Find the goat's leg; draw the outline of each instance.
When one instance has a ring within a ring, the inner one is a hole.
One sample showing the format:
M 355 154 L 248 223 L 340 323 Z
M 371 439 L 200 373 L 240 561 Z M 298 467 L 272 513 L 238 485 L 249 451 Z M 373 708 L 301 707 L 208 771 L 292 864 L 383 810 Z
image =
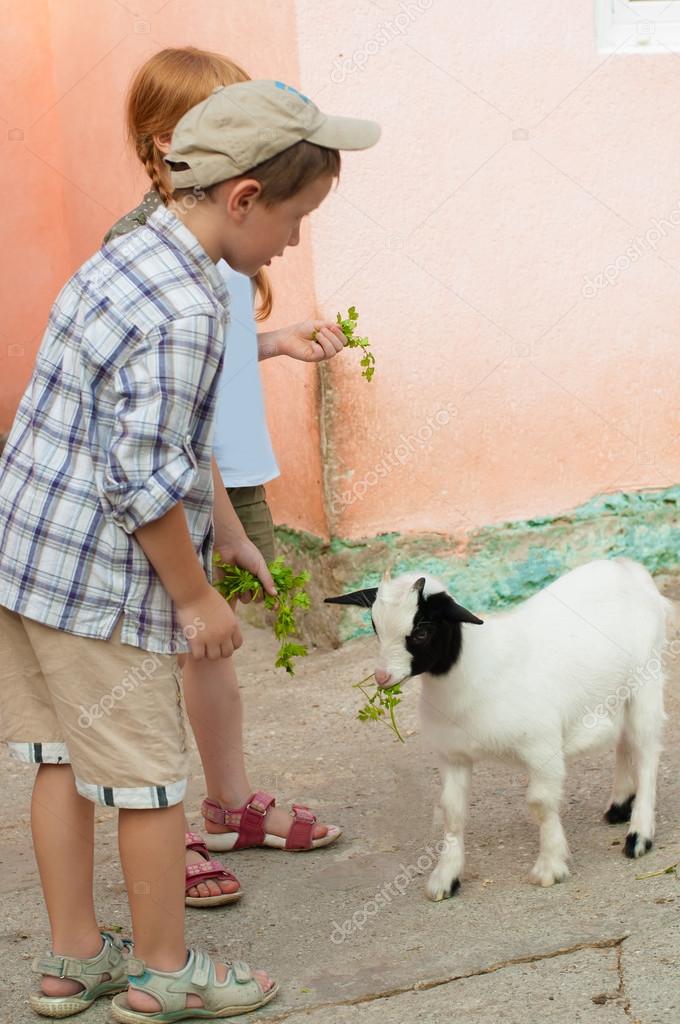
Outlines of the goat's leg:
M 631 751 L 628 737 L 624 727 L 618 742 L 616 750 L 616 761 L 612 792 L 609 806 L 604 816 L 606 821 L 612 824 L 630 821 L 633 803 L 635 798 L 635 781 Z
M 443 815 L 446 831 L 438 863 L 430 875 L 426 887 L 428 897 L 434 901 L 441 901 L 454 895 L 460 885 L 460 876 L 464 862 L 463 833 L 467 808 L 472 766 L 467 763 L 453 764 L 444 761 L 440 767 L 442 786 L 440 805 Z
M 569 849 L 560 819 L 559 810 L 562 795 L 565 772 L 563 755 L 554 753 L 546 759 L 539 758 L 534 766 L 529 766 L 530 778 L 527 794 L 527 801 L 532 814 L 539 825 L 539 855 L 530 875 L 530 882 L 546 887 L 565 880 L 570 875 L 566 862 L 569 856 Z
M 663 706 L 661 688 L 657 692 L 645 692 L 632 701 L 627 716 L 628 735 L 636 774 L 636 794 L 624 848 L 625 856 L 632 858 L 640 857 L 652 848 L 655 829 L 655 810 L 657 771 L 661 747 L 661 733 L 663 717 Z

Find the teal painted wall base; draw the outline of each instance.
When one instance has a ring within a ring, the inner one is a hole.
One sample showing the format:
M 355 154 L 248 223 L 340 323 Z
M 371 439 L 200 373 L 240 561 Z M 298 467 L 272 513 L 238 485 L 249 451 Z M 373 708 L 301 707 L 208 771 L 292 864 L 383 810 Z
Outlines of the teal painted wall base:
M 480 612 L 507 607 L 530 596 L 567 571 L 594 558 L 626 556 L 639 561 L 655 574 L 680 570 L 680 485 L 661 491 L 622 493 L 600 496 L 565 514 L 485 527 L 464 539 L 435 535 L 385 534 L 361 541 L 345 541 L 336 537 L 328 544 L 315 537 L 281 528 L 276 530 L 283 555 L 297 565 L 303 565 L 312 572 L 312 610 L 308 616 L 308 632 L 313 643 L 335 643 L 372 630 L 366 614 L 352 608 L 342 612 L 323 605 L 323 597 L 377 584 L 385 569 L 391 567 L 393 574 L 420 569 L 442 579 L 461 604 Z

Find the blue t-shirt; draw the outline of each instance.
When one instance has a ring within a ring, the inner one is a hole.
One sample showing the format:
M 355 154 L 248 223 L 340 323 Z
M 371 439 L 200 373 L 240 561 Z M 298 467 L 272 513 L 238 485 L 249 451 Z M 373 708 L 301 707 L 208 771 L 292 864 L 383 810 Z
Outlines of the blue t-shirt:
M 279 470 L 272 447 L 267 425 L 259 367 L 257 337 L 253 308 L 253 286 L 250 278 L 231 269 L 223 260 L 216 265 L 226 281 L 230 298 L 230 320 L 227 330 L 224 361 L 220 380 L 215 414 L 214 455 L 225 485 L 229 487 L 248 487 L 263 484 L 279 475 Z

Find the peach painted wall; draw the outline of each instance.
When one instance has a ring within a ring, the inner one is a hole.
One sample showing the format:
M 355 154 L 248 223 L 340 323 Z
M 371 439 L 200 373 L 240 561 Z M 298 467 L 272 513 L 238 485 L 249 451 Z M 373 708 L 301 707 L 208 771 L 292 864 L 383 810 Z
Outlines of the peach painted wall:
M 591 0 L 465 4 L 443 0 L 300 0 L 274 4 L 265 0 L 139 0 L 134 6 L 119 0 L 29 0 L 5 23 L 0 66 L 0 155 L 7 170 L 3 219 L 0 427 L 7 427 L 28 377 L 51 302 L 67 277 L 93 251 L 110 222 L 136 201 L 146 183 L 123 143 L 122 101 L 131 73 L 149 54 L 164 46 L 194 44 L 232 53 L 254 76 L 280 76 L 301 87 L 330 112 L 373 116 L 384 125 L 384 138 L 373 152 L 346 156 L 341 185 L 312 221 L 311 235 L 276 268 L 274 327 L 317 310 L 329 315 L 356 303 L 379 365 L 371 385 L 361 379 L 353 353 L 346 353 L 323 372 L 322 437 L 319 430 L 317 370 L 277 359 L 264 366 L 270 424 L 284 477 L 269 488 L 277 521 L 325 536 L 328 516 L 333 533 L 352 538 L 391 530 L 453 533 L 498 521 L 560 512 L 604 491 L 668 486 L 680 480 L 680 369 L 680 227 L 680 121 L 675 100 L 680 82 L 680 62 L 674 57 L 600 56 L 595 51 Z M 601 288 L 596 276 L 605 271 L 613 282 Z M 631 245 L 642 254 L 624 266 Z
M 29 376 L 51 304 L 66 279 L 97 247 L 110 224 L 139 200 L 148 182 L 126 147 L 123 131 L 123 101 L 129 79 L 137 66 L 162 47 L 192 45 L 219 50 L 237 58 L 251 75 L 298 81 L 294 4 L 250 0 L 247 4 L 217 0 L 136 0 L 135 5 L 116 0 L 28 0 L 5 19 L 0 60 L 1 129 L 0 158 L 6 171 L 0 241 L 4 256 L 0 300 L 3 312 L 0 340 L 0 429 L 7 429 Z M 315 368 L 289 362 L 266 368 L 272 431 L 285 483 L 272 485 L 272 496 L 281 515 L 292 526 L 321 534 L 325 531 L 318 422 L 318 386 Z M 302 243 L 272 275 L 276 301 L 272 327 L 312 315 L 314 307 L 309 243 L 304 234 Z
M 676 56 L 602 56 L 595 51 L 592 0 L 463 4 L 446 0 L 358 0 L 350 5 L 297 0 L 302 85 L 326 110 L 370 115 L 384 124 L 384 136 L 376 150 L 346 158 L 342 189 L 322 208 L 311 229 L 319 308 L 329 315 L 356 303 L 375 350 L 378 370 L 370 386 L 360 379 L 351 352 L 330 367 L 326 397 L 329 458 L 328 497 L 334 533 L 353 538 L 390 530 L 454 532 L 496 522 L 561 512 L 603 491 L 665 487 L 680 482 L 680 125 L 677 103 L 680 63 Z M 614 283 L 600 289 L 595 276 L 611 266 Z M 643 254 L 624 266 L 631 245 Z

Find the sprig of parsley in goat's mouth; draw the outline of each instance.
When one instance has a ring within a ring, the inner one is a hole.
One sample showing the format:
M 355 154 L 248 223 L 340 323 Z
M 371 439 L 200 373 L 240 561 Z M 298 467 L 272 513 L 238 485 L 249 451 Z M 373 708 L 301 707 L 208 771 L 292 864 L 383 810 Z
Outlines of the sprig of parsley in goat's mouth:
M 366 704 L 358 711 L 357 718 L 362 721 L 380 721 L 393 731 L 399 741 L 405 742 L 398 728 L 394 711 L 400 702 L 402 693 L 401 685 L 410 677 L 406 676 L 390 687 L 381 687 L 377 685 L 372 695 L 364 687 L 374 678 L 373 673 L 354 685 L 355 688 L 359 688 L 366 699 Z M 388 722 L 385 717 L 386 711 L 390 717 Z
M 308 655 L 308 647 L 291 638 L 298 638 L 298 627 L 295 615 L 297 610 L 309 609 L 309 596 L 304 588 L 310 577 L 308 572 L 297 573 L 279 557 L 268 565 L 277 591 L 276 596 L 264 593 L 264 605 L 269 610 L 275 610 L 274 632 L 280 646 L 274 667 L 285 669 L 290 675 L 294 675 L 293 658 Z M 249 571 L 225 562 L 217 552 L 214 556 L 214 565 L 222 572 L 222 578 L 214 582 L 215 589 L 228 601 L 249 592 L 255 599 L 263 589 L 260 580 Z

